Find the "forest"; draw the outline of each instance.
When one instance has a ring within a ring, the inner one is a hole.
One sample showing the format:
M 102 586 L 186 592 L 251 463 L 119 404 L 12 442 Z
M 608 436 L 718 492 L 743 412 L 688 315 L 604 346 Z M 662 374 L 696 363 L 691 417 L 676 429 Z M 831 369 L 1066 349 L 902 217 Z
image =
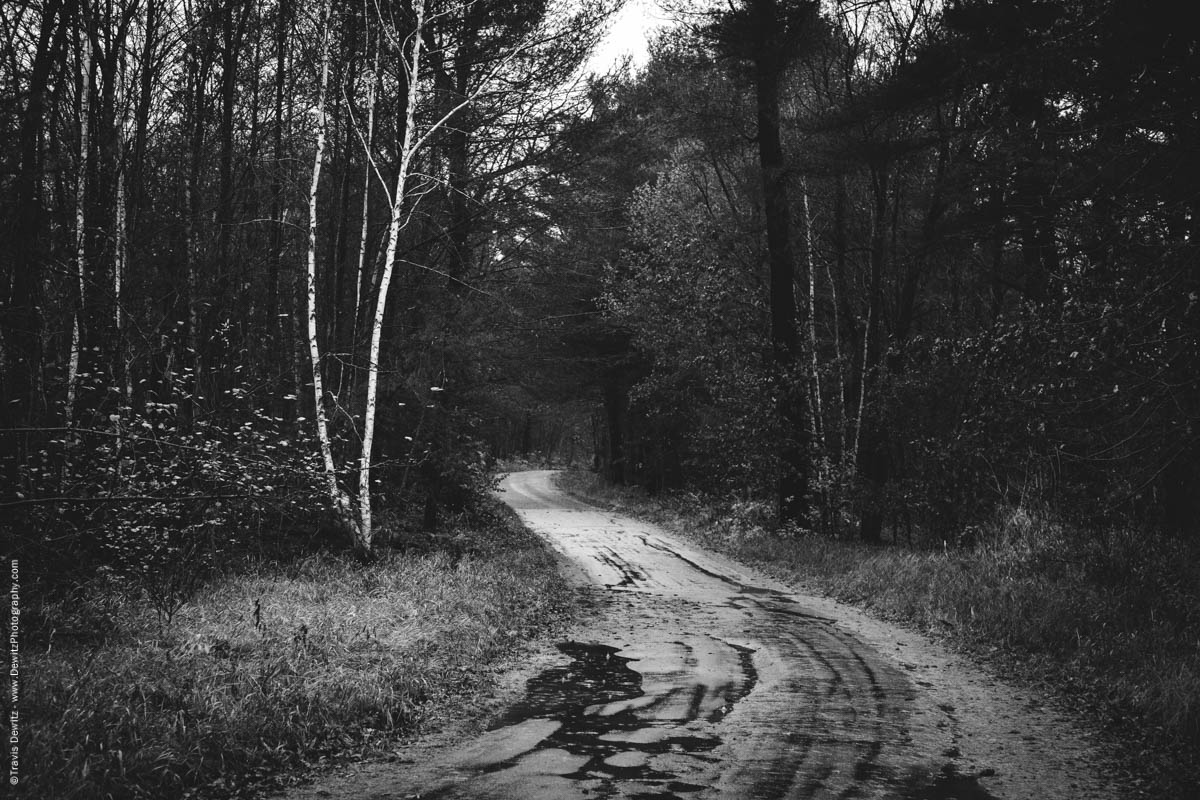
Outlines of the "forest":
M 752 515 L 776 537 L 851 541 L 912 551 L 972 552 L 994 540 L 999 519 L 1038 518 L 1055 531 L 1055 559 L 1140 557 L 1117 581 L 1133 595 L 1157 595 L 1173 643 L 1200 625 L 1194 568 L 1200 540 L 1200 49 L 1184 3 L 1120 0 L 742 0 L 721 4 L 663 2 L 672 23 L 653 39 L 648 60 L 595 75 L 586 66 L 621 0 L 263 0 L 13 0 L 0 15 L 0 492 L 6 549 L 41 598 L 24 616 L 32 648 L 70 634 L 53 616 L 92 590 L 135 598 L 164 626 L 230 565 L 318 544 L 372 575 L 391 552 L 442 547 L 461 525 L 494 524 L 489 497 L 499 463 L 590 467 L 609 483 Z M 1196 695 L 1187 693 L 1172 738 L 1200 737 Z M 171 781 L 211 779 L 194 764 Z

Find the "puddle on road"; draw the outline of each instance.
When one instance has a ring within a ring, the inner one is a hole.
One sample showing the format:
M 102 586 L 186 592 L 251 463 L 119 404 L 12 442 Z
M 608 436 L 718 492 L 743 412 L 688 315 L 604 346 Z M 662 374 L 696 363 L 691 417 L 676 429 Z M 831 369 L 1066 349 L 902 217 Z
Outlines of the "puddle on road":
M 492 729 L 502 728 L 531 718 L 542 717 L 564 721 L 568 718 L 582 715 L 585 708 L 592 705 L 637 697 L 643 694 L 641 686 L 642 675 L 627 666 L 631 660 L 617 655 L 620 649 L 606 645 L 571 642 L 557 644 L 559 650 L 572 658 L 571 664 L 548 669 L 527 682 L 525 696 L 493 725 Z
M 947 764 L 938 775 L 931 780 L 926 776 L 915 775 L 910 778 L 909 787 L 903 796 L 907 800 L 998 800 L 995 796 L 986 791 L 979 783 L 976 775 L 958 773 L 951 765 Z
M 641 674 L 629 666 L 631 659 L 623 658 L 616 647 L 567 641 L 557 647 L 572 658 L 571 664 L 548 669 L 528 682 L 525 697 L 490 728 L 494 731 L 534 719 L 551 719 L 562 725 L 540 741 L 534 750 L 483 768 L 488 774 L 508 769 L 542 751 L 563 751 L 581 760 L 581 766 L 559 777 L 592 783 L 591 795 L 602 798 L 617 794 L 616 781 L 622 785 L 622 796 L 671 800 L 680 800 L 706 787 L 688 782 L 677 774 L 653 767 L 654 756 L 668 753 L 711 761 L 707 753 L 722 743 L 718 736 L 691 733 L 679 727 L 687 722 L 674 719 L 659 722 L 639 717 L 633 708 L 606 715 L 596 713 L 596 707 L 644 696 Z M 750 659 L 751 649 L 733 646 L 738 650 L 744 679 L 731 685 L 724 709 L 707 716 L 712 722 L 721 718 L 752 689 L 756 679 Z M 658 699 L 640 710 L 644 711 L 662 701 Z M 633 789 L 641 789 L 640 793 L 628 794 Z

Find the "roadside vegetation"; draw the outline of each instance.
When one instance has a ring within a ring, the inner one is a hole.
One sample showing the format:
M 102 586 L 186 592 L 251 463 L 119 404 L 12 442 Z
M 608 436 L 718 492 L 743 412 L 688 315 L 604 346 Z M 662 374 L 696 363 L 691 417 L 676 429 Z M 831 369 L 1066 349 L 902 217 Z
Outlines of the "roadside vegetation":
M 402 740 L 456 716 L 478 714 L 498 662 L 515 654 L 530 637 L 543 633 L 569 616 L 569 598 L 548 553 L 506 508 L 493 501 L 432 536 L 386 553 L 366 566 L 345 554 L 315 551 L 281 560 L 255 558 L 246 565 L 217 572 L 168 617 L 157 612 L 142 588 L 109 572 L 28 610 L 25 618 L 32 640 L 26 665 L 25 796 L 51 798 L 146 798 L 247 796 L 290 773 L 327 762 L 385 755 Z
M 561 487 L 585 500 L 648 519 L 702 544 L 804 588 L 867 608 L 874 613 L 935 636 L 983 658 L 1000 671 L 1053 689 L 1101 723 L 1145 776 L 1143 783 L 1154 796 L 1191 798 L 1200 786 L 1200 691 L 1200 553 L 1180 540 L 1147 541 L 1146 535 L 1124 530 L 1089 536 L 1022 508 L 998 512 L 992 525 L 975 529 L 973 541 L 916 549 L 895 544 L 865 545 L 861 541 L 771 527 L 772 509 L 765 503 L 719 501 L 691 493 L 647 494 L 637 489 L 611 486 L 592 473 L 571 470 L 557 476 Z

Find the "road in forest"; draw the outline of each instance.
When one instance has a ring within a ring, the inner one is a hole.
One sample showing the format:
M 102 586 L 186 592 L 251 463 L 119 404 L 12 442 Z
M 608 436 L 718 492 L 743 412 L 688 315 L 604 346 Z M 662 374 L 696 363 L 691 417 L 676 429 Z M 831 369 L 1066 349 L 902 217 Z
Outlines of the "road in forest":
M 601 510 L 568 497 L 553 486 L 549 470 L 510 474 L 502 484 L 502 498 L 562 556 L 563 567 L 596 607 L 589 624 L 558 645 L 561 656 L 527 681 L 523 695 L 483 736 L 403 766 L 389 765 L 313 795 L 373 798 L 493 798 L 497 800 L 567 800 L 591 798 L 721 798 L 730 800 L 812 798 L 904 798 L 908 800 L 985 800 L 989 798 L 1113 798 L 1121 796 L 1098 772 L 1099 757 L 1069 722 L 1043 706 L 1036 696 L 998 683 L 921 637 L 829 600 L 803 595 L 772 579 L 679 540 L 653 525 Z

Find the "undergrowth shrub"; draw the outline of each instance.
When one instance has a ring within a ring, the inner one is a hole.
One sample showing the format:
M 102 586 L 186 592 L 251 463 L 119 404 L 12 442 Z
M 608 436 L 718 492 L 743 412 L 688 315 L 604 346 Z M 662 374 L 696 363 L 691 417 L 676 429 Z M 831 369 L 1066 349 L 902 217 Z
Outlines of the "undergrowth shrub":
M 12 534 L 12 544 L 30 575 L 37 575 L 47 593 L 58 593 L 103 571 L 114 574 L 145 595 L 164 618 L 169 618 L 227 551 L 256 541 L 265 527 L 287 528 L 324 504 L 316 446 L 301 429 L 252 407 L 224 417 L 180 419 L 177 403 L 147 402 L 136 408 L 123 406 L 105 420 L 67 430 L 50 429 L 18 471 L 17 495 L 24 501 L 3 523 Z

